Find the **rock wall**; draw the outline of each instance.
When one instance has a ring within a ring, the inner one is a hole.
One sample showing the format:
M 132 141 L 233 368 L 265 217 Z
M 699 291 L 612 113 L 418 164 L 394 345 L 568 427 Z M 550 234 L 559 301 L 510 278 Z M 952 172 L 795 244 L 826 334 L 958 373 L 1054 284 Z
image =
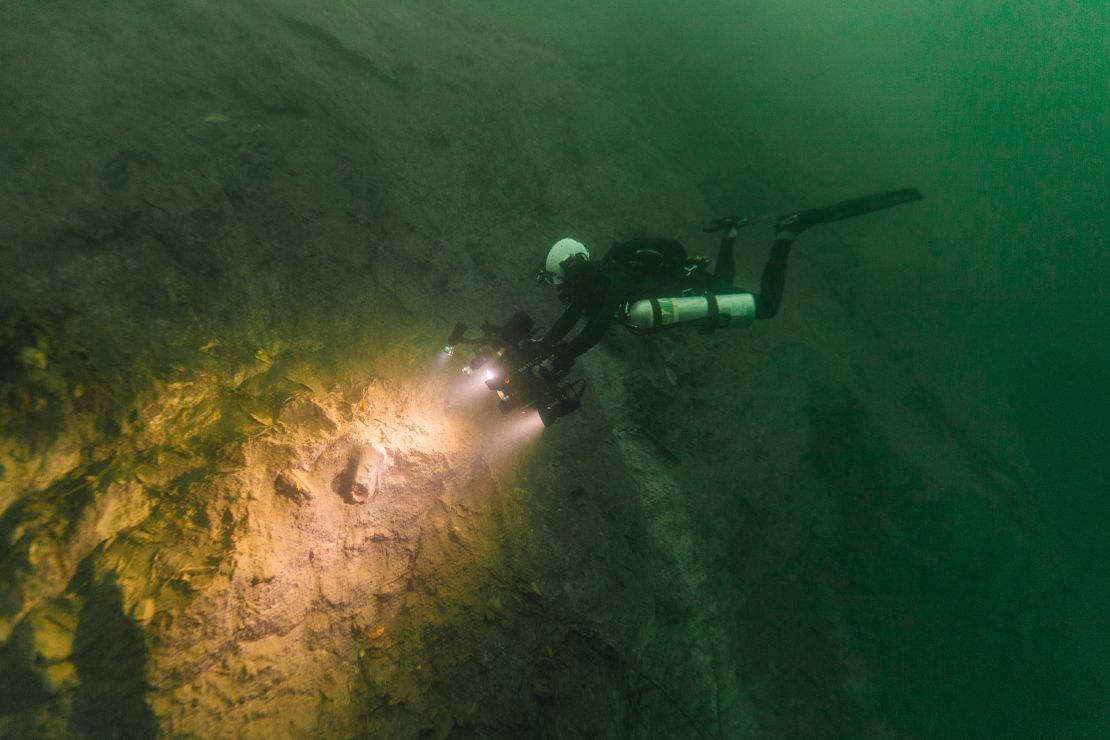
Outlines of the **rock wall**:
M 557 737 L 944 736 L 960 725 L 930 711 L 951 692 L 1009 678 L 993 633 L 1013 604 L 1043 594 L 1041 550 L 1013 467 L 960 428 L 822 278 L 836 263 L 795 257 L 784 315 L 747 333 L 643 340 L 617 334 L 580 363 L 591 388 L 585 410 L 544 432 L 505 421 L 435 355 L 454 320 L 500 320 L 514 305 L 552 317 L 555 301 L 530 286 L 535 262 L 551 240 L 570 233 L 597 245 L 626 230 L 687 231 L 717 213 L 700 159 L 673 160 L 669 124 L 641 103 L 650 90 L 621 90 L 613 56 L 634 46 L 617 19 L 626 8 L 579 3 L 527 11 L 491 1 L 308 5 L 285 1 L 234 5 L 191 2 L 118 8 L 69 2 L 5 8 L 0 21 L 0 120 L 4 133 L 0 207 L 0 394 L 0 667 L 0 735 L 200 736 Z M 754 277 L 765 252 L 761 234 L 741 261 Z M 715 249 L 690 237 L 691 252 Z

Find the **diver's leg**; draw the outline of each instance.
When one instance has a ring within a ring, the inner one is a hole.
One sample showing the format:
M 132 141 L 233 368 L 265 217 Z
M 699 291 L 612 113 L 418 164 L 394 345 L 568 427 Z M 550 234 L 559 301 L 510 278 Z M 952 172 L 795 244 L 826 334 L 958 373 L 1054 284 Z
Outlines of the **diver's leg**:
M 771 255 L 763 270 L 760 292 L 756 297 L 756 319 L 768 319 L 774 317 L 779 309 L 784 288 L 789 251 L 797 234 L 782 229 L 777 235 L 773 245 Z
M 789 229 L 796 236 L 811 226 L 829 223 L 881 210 L 905 203 L 922 200 L 923 196 L 917 188 L 905 188 L 896 190 L 880 192 L 824 207 L 795 212 L 778 218 L 776 222 L 776 229 Z
M 734 226 L 722 238 L 718 253 L 715 267 L 713 277 L 731 285 L 733 281 L 735 268 L 734 263 L 733 250 L 738 231 Z
M 794 239 L 805 230 L 815 225 L 828 223 L 888 208 L 900 204 L 920 200 L 924 197 L 915 187 L 886 191 L 820 208 L 791 213 L 776 220 L 776 239 L 772 247 L 772 254 L 763 271 L 760 293 L 756 297 L 756 319 L 767 319 L 776 315 L 779 309 L 783 292 L 789 251 Z

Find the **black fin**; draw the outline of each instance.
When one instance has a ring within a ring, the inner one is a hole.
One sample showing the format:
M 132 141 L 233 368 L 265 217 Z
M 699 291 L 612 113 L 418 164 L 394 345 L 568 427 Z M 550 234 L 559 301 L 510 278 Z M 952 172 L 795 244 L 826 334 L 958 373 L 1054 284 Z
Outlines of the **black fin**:
M 778 218 L 775 223 L 776 231 L 785 230 L 798 234 L 811 226 L 837 221 L 881 210 L 905 203 L 922 200 L 924 196 L 917 188 L 904 188 L 895 190 L 884 191 L 840 202 L 829 206 L 791 213 Z

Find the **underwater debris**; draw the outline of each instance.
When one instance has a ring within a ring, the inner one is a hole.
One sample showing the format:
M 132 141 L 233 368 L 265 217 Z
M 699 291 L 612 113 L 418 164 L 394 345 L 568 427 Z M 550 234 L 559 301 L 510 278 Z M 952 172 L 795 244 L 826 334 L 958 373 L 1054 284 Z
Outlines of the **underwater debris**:
M 310 486 L 302 479 L 298 473 L 292 470 L 285 470 L 278 474 L 274 482 L 275 492 L 298 503 L 303 503 L 314 499 L 314 494 Z
M 220 113 L 210 113 L 203 118 L 203 122 L 211 124 L 224 124 L 229 123 L 231 119 L 226 114 Z
M 335 486 L 340 496 L 349 503 L 363 503 L 381 490 L 388 476 L 390 463 L 386 449 L 377 443 L 360 443 L 353 446 L 349 453 L 346 466 L 335 480 Z
M 266 427 L 274 427 L 274 421 L 271 417 L 254 413 L 248 410 L 244 410 L 248 417 L 255 422 Z

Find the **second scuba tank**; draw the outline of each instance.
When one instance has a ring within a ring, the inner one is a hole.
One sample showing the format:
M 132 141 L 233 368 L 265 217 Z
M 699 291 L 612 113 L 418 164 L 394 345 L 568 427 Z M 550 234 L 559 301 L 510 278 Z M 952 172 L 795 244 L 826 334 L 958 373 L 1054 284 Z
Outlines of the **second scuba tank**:
M 649 332 L 683 326 L 699 326 L 717 328 L 749 326 L 755 316 L 755 299 L 751 293 L 719 294 L 707 293 L 700 295 L 640 300 L 629 305 L 622 318 L 625 325 L 633 332 Z

